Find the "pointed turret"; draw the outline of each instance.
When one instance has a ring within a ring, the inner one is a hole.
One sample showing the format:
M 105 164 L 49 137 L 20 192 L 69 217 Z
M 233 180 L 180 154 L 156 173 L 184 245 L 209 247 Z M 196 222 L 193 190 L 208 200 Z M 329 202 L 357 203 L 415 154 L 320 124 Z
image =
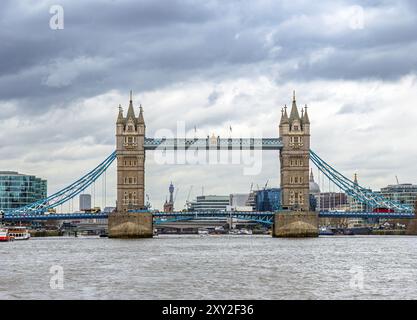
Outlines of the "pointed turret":
M 127 114 L 126 118 L 126 122 L 129 118 L 131 118 L 135 121 L 136 119 L 133 106 L 132 95 L 132 91 L 130 91 L 130 100 Z
M 290 123 L 291 122 L 295 120 L 301 120 L 299 115 L 296 103 L 295 90 L 293 92 L 293 98 L 291 111 L 289 119 Z
M 357 185 L 358 185 L 357 173 L 355 173 L 354 176 L 354 184 Z
M 287 107 L 286 104 L 282 111 L 282 114 L 280 124 L 288 124 L 289 122 L 289 120 L 287 112 Z
M 117 120 L 116 124 L 123 124 L 124 122 L 123 114 L 123 110 L 120 104 L 119 105 L 119 111 Z
M 307 104 L 306 104 L 304 109 L 304 113 L 302 119 L 303 124 L 310 124 L 310 122 L 307 111 Z
M 144 123 L 143 110 L 142 105 L 140 105 L 140 110 L 139 115 L 137 120 L 138 124 L 144 124 L 145 122 Z
M 310 172 L 310 177 L 309 181 L 312 182 L 314 182 L 314 177 L 312 168 Z

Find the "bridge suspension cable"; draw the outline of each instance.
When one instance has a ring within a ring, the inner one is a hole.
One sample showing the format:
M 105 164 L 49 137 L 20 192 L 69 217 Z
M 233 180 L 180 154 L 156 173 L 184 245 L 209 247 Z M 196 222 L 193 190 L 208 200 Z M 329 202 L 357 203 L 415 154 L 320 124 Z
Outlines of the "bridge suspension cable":
M 378 208 L 384 208 L 398 212 L 410 213 L 414 211 L 411 206 L 387 199 L 369 189 L 364 188 L 358 184 L 344 176 L 333 168 L 316 154 L 316 153 L 310 150 L 310 159 L 325 176 L 343 191 L 346 195 L 350 196 L 355 200 L 362 204 L 366 205 L 373 209 Z M 330 186 L 329 191 L 330 193 Z
M 5 215 L 38 214 L 42 214 L 48 210 L 56 207 L 61 206 L 62 211 L 62 207 L 61 205 L 70 200 L 90 186 L 93 183 L 103 174 L 116 158 L 116 151 L 115 151 L 111 154 L 101 163 L 94 169 L 79 179 L 75 182 L 63 189 L 46 198 L 37 201 L 31 204 L 15 209 L 10 210 L 5 212 Z
M 398 213 L 412 214 L 413 210 L 411 206 L 387 199 L 371 190 L 362 187 L 353 181 L 347 178 L 333 168 L 310 149 L 310 159 L 317 167 L 322 174 L 318 176 L 319 185 L 324 185 L 324 177 L 326 177 L 336 185 L 339 189 L 339 208 L 342 204 L 341 198 L 342 192 L 356 201 L 371 208 L 386 208 Z M 89 187 L 94 191 L 94 206 L 95 204 L 95 186 L 94 182 L 101 176 L 104 181 L 104 197 L 106 196 L 107 184 L 105 172 L 116 158 L 116 150 L 94 169 L 75 182 L 63 189 L 46 198 L 20 208 L 9 210 L 5 212 L 6 216 L 41 215 L 49 209 L 59 207 L 62 213 L 62 205 L 72 199 L 77 195 Z M 332 190 L 329 185 L 329 210 L 333 202 L 333 207 L 337 207 L 336 198 L 332 200 L 330 194 Z M 324 204 L 319 202 L 319 208 L 321 211 Z M 74 207 L 73 203 L 69 202 L 68 205 Z M 337 190 L 333 188 L 334 193 Z

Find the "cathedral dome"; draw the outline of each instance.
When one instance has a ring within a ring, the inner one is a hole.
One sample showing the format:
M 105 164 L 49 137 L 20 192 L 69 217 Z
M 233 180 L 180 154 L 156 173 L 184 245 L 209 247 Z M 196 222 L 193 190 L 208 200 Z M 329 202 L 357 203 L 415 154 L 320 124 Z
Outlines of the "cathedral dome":
M 309 190 L 310 194 L 319 194 L 320 192 L 320 188 L 318 184 L 314 181 L 314 178 L 312 170 L 311 169 L 309 184 Z
M 315 182 L 309 182 L 310 195 L 311 194 L 316 194 L 320 193 L 320 189 L 319 185 Z

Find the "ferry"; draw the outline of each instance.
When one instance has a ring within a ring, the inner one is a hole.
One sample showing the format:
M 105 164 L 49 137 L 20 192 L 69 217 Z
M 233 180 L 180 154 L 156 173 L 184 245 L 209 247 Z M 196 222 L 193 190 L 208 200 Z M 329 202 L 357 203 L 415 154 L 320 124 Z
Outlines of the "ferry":
M 4 242 L 11 241 L 14 239 L 9 235 L 8 229 L 4 228 L 0 228 L 0 242 Z
M 27 228 L 22 226 L 14 226 L 12 227 L 8 227 L 8 235 L 15 240 L 26 240 L 30 239 L 30 234 Z
M 319 229 L 319 235 L 333 235 L 335 234 L 333 230 L 330 228 L 325 226 L 321 226 Z

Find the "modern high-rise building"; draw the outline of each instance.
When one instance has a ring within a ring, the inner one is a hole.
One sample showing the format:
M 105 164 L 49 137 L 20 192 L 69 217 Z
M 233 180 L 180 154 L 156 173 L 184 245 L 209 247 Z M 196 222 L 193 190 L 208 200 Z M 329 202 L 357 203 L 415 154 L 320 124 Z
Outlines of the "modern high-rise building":
M 0 210 L 6 211 L 7 210 L 21 207 L 47 197 L 47 181 L 32 175 L 19 174 L 18 172 L 10 171 L 0 171 Z
M 417 196 L 417 185 L 409 184 L 398 184 L 396 185 L 388 185 L 387 187 L 381 188 L 381 195 L 389 200 L 396 201 L 400 203 L 409 205 L 414 207 Z
M 266 189 L 257 191 L 256 196 L 256 211 L 270 211 L 274 212 L 279 210 L 281 207 L 281 189 L 279 188 L 268 188 L 270 189 Z
M 230 194 L 230 199 L 229 201 L 231 206 L 235 207 L 239 207 L 246 206 L 249 196 L 249 194 L 240 194 L 234 193 L 236 194 Z
M 79 210 L 82 211 L 87 211 L 92 209 L 91 204 L 91 195 L 89 194 L 80 194 L 79 199 Z
M 256 191 L 251 191 L 248 196 L 248 198 L 245 204 L 247 206 L 252 207 L 253 210 L 256 210 L 256 197 L 257 191 L 255 190 Z
M 320 193 L 317 197 L 317 204 L 316 210 L 319 211 L 329 211 L 345 209 L 348 204 L 348 198 L 345 193 L 335 192 L 322 192 L 324 193 Z
M 229 196 L 209 195 L 204 195 L 200 196 L 197 196 L 197 197 L 195 201 L 191 202 L 190 207 L 190 211 L 225 211 L 227 207 L 229 204 Z

